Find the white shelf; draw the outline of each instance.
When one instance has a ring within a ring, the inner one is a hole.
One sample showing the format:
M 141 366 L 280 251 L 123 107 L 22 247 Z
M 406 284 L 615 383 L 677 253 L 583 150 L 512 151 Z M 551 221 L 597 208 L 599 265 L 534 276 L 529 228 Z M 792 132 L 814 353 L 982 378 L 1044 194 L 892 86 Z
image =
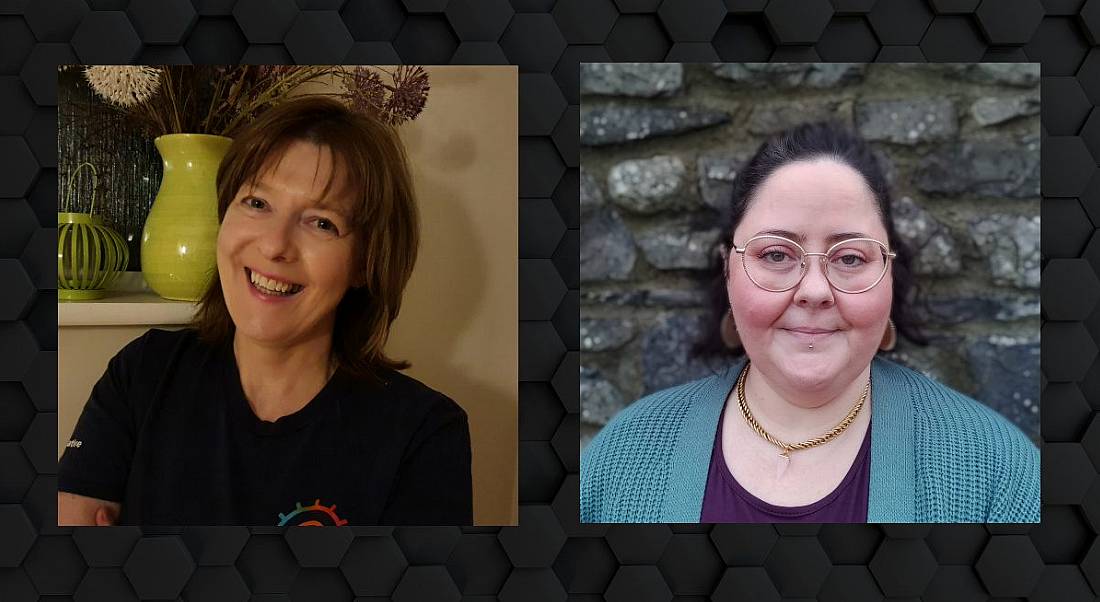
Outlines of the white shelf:
M 128 272 L 118 281 L 117 290 L 109 291 L 104 298 L 87 301 L 58 300 L 58 326 L 108 326 L 131 325 L 180 325 L 189 323 L 197 307 L 194 302 L 165 300 L 146 288 L 139 272 Z

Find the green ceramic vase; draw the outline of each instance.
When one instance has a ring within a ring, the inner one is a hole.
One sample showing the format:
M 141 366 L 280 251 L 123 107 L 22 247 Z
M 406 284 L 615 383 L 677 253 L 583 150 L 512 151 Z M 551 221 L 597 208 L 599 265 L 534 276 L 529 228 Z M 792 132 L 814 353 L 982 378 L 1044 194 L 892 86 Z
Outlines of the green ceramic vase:
M 157 137 L 154 142 L 163 160 L 163 179 L 144 226 L 141 244 L 141 261 L 143 276 L 150 287 L 161 297 L 176 300 L 196 301 L 202 296 L 216 271 L 216 242 L 219 225 L 217 211 L 216 177 L 219 166 L 232 140 L 226 137 L 201 134 L 171 134 Z

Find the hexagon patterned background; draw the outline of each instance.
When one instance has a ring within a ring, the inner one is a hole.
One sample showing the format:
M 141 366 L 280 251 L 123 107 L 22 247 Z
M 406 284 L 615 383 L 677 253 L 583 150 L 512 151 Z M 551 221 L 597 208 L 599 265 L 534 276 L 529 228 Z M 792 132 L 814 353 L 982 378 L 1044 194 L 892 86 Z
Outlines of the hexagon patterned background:
M 655 600 L 720 598 L 829 600 L 1025 598 L 1043 600 L 1092 600 L 1100 590 L 1100 480 L 1100 419 L 1097 287 L 1079 288 L 1080 276 L 1100 267 L 1100 173 L 1100 0 L 322 0 L 0 0 L 0 308 L 0 600 L 39 599 L 336 600 L 385 595 L 400 600 Z M 514 63 L 520 67 L 520 527 L 511 528 L 166 528 L 55 528 L 56 302 L 53 249 L 57 186 L 55 136 L 58 63 L 243 63 Z M 1044 510 L 1039 526 L 925 525 L 579 525 L 577 520 L 578 342 L 578 64 L 583 61 L 665 61 L 1027 61 L 1042 62 L 1043 302 L 1053 309 L 1042 325 Z

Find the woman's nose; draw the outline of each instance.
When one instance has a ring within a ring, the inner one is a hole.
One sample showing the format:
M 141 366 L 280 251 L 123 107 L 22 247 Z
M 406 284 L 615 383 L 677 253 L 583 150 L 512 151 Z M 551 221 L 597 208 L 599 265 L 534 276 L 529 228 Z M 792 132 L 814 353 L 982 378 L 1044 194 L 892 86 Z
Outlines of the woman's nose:
M 296 247 L 293 234 L 293 225 L 285 221 L 272 222 L 262 233 L 258 242 L 259 250 L 263 256 L 273 261 L 290 261 L 296 257 Z
M 807 254 L 803 258 L 805 272 L 802 279 L 796 289 L 795 301 L 800 304 L 816 306 L 829 306 L 835 301 L 833 288 L 826 275 L 826 256 L 815 254 Z

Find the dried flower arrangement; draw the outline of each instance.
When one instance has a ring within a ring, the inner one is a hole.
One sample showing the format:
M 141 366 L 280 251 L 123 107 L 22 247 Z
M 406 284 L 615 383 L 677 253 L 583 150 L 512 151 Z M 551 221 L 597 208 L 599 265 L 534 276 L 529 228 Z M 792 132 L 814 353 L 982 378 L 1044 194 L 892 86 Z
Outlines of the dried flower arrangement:
M 337 80 L 342 84 L 342 91 L 330 94 L 341 99 L 353 110 L 372 113 L 393 126 L 414 119 L 424 110 L 430 85 L 428 74 L 419 66 L 398 66 L 391 71 L 380 67 L 305 66 L 121 66 L 87 66 L 82 73 L 93 91 L 108 104 L 129 116 L 135 126 L 154 136 L 173 133 L 197 133 L 230 136 L 266 109 L 286 99 L 303 83 Z

